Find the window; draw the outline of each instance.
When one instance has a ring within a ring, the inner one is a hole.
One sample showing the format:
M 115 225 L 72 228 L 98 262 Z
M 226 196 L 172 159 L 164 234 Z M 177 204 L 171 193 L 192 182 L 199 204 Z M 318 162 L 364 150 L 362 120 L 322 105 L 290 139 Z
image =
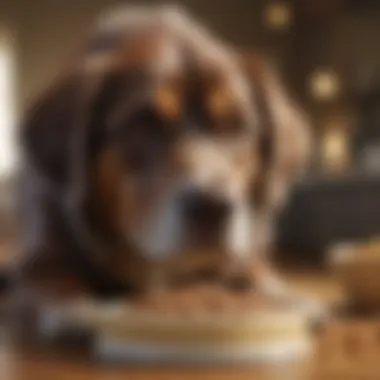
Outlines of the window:
M 16 131 L 16 112 L 15 108 L 14 77 L 15 65 L 13 52 L 13 48 L 10 38 L 0 31 L 0 180 L 10 177 L 14 172 L 16 168 L 17 154 Z

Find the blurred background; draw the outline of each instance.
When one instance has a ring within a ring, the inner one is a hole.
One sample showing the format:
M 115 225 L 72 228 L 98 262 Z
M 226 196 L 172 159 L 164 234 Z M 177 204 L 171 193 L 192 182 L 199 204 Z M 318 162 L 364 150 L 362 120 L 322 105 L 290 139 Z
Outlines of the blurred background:
M 344 241 L 361 241 L 380 236 L 380 0 L 177 0 L 211 29 L 230 42 L 245 48 L 262 51 L 272 59 L 279 69 L 290 92 L 309 114 L 315 138 L 312 164 L 307 174 L 294 189 L 288 204 L 278 221 L 277 256 L 280 261 L 300 266 L 323 267 L 331 245 Z M 16 178 L 20 156 L 17 141 L 17 125 L 26 106 L 58 73 L 94 20 L 104 8 L 120 2 L 109 0 L 0 0 L 0 290 L 10 264 L 17 251 L 17 219 L 15 211 L 14 182 Z M 1 348 L 0 344 L 0 379 L 2 372 Z
M 330 244 L 340 241 L 363 239 L 380 233 L 380 2 L 375 0 L 178 0 L 213 30 L 231 42 L 249 49 L 258 49 L 271 57 L 280 70 L 290 91 L 311 116 L 315 138 L 315 148 L 312 166 L 307 177 L 295 190 L 288 206 L 279 221 L 278 250 L 282 256 L 296 263 L 318 265 L 323 263 L 326 249 Z M 14 252 L 16 226 L 12 203 L 12 181 L 16 173 L 19 155 L 17 141 L 17 122 L 28 102 L 53 79 L 101 10 L 116 2 L 105 0 L 23 0 L 2 0 L 0 4 L 0 192 L 1 215 L 0 226 L 0 265 L 3 269 Z

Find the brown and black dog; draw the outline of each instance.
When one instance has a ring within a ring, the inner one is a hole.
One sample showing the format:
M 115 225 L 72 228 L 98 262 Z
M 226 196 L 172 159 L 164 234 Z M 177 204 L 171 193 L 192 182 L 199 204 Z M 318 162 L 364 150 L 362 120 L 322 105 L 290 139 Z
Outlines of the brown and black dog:
M 32 106 L 26 116 L 22 132 L 25 157 L 21 183 L 21 208 L 23 215 L 23 254 L 18 261 L 16 273 L 18 283 L 35 294 L 50 298 L 85 294 L 104 296 L 122 294 L 133 288 L 157 289 L 168 282 L 174 267 L 182 263 L 185 268 L 206 257 L 215 255 L 214 265 L 222 279 L 229 280 L 241 275 L 251 284 L 273 286 L 275 281 L 267 271 L 263 257 L 271 241 L 273 218 L 286 197 L 287 190 L 305 166 L 310 146 L 309 129 L 304 117 L 287 95 L 275 73 L 260 57 L 243 53 L 216 38 L 180 10 L 164 8 L 120 8 L 101 20 L 63 74 Z

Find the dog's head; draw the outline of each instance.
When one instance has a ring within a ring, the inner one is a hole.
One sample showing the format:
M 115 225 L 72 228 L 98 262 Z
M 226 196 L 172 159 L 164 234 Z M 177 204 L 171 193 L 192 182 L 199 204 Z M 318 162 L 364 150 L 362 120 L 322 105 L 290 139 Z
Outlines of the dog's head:
M 272 71 L 257 58 L 246 57 L 216 39 L 177 10 L 140 10 L 107 19 L 85 45 L 85 49 L 70 68 L 69 73 L 35 108 L 27 132 L 30 150 L 51 178 L 61 181 L 70 195 L 79 201 L 74 208 L 80 209 L 86 223 L 110 239 L 124 240 L 152 259 L 189 249 L 217 247 L 244 256 L 254 248 L 256 216 L 278 203 L 278 190 L 290 182 L 303 162 L 305 127 L 298 114 L 279 84 Z M 54 140 L 46 141 L 48 135 Z

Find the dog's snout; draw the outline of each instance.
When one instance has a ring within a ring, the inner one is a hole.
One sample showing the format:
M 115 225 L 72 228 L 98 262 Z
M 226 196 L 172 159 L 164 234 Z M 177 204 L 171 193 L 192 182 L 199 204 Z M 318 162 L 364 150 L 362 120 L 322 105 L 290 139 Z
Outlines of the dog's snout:
M 226 219 L 230 209 L 228 201 L 216 197 L 211 194 L 197 190 L 188 190 L 182 197 L 182 207 L 185 217 L 190 223 L 194 223 L 200 226 L 205 226 L 216 227 Z

